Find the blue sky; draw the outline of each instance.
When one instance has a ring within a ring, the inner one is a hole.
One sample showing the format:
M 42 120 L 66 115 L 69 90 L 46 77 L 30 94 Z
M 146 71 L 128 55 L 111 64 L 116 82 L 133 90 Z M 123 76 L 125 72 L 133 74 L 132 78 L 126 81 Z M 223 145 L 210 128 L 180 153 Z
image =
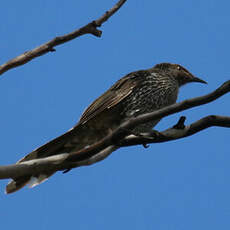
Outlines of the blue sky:
M 152 1 L 128 1 L 121 10 L 102 26 L 103 34 L 102 39 L 87 35 L 58 47 L 56 52 L 38 58 L 23 66 L 7 72 L 0 78 L 0 95 L 1 113 L 0 126 L 1 150 L 0 159 L 1 165 L 14 163 L 20 158 L 34 149 L 65 132 L 75 124 L 84 109 L 97 97 L 123 75 L 132 71 L 149 67 L 161 62 L 170 62 L 182 64 L 194 74 L 207 81 L 209 85 L 191 84 L 181 89 L 179 101 L 208 93 L 230 78 L 229 60 L 230 20 L 229 10 L 230 3 L 226 0 L 181 1 Z M 0 181 L 1 227 L 5 229 L 23 228 L 36 230 L 74 228 L 81 230 L 96 229 L 151 229 L 166 230 L 219 229 L 226 230 L 230 228 L 230 173 L 229 130 L 224 128 L 211 128 L 189 138 L 161 144 L 154 144 L 148 149 L 139 146 L 120 149 L 105 160 L 92 166 L 75 169 L 64 175 L 59 172 L 48 181 L 33 189 L 24 189 L 17 193 L 8 196 L 3 193 L 7 180 Z M 45 0 L 31 1 L 14 1 L 1 1 L 0 51 L 1 49 L 0 64 L 55 37 L 71 31 L 98 17 L 117 1 L 111 0 L 92 1 L 94 0 L 64 1 Z M 171 116 L 163 120 L 156 128 L 161 130 L 175 124 L 180 115 L 186 115 L 188 124 L 209 114 L 229 115 L 229 105 L 230 95 L 226 95 L 213 103 Z

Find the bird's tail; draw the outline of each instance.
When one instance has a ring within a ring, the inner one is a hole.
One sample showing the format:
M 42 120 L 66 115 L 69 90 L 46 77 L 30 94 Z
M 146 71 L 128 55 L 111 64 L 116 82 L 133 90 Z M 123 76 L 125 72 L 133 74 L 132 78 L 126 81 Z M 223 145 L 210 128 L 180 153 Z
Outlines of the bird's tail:
M 9 181 L 9 182 L 6 187 L 5 192 L 7 194 L 12 193 L 20 189 L 26 185 L 30 179 L 30 176 L 26 176 L 28 177 L 23 177 L 13 180 Z
M 71 130 L 66 133 L 49 142 L 35 150 L 30 153 L 16 163 L 17 164 L 23 163 L 27 163 L 27 161 L 38 159 L 40 159 L 52 156 L 56 156 L 63 153 L 64 152 L 68 152 L 68 150 L 63 146 L 66 144 L 70 137 L 74 135 L 74 130 Z M 6 187 L 5 191 L 7 194 L 12 193 L 17 191 L 26 185 L 27 185 L 31 188 L 37 185 L 38 185 L 46 180 L 56 172 L 53 171 L 49 171 L 41 174 L 36 174 L 23 176 L 15 178 L 9 181 L 9 182 Z
M 34 187 L 45 181 L 51 176 L 55 173 L 53 171 L 52 173 L 46 174 L 41 174 L 37 176 L 25 176 L 10 180 L 8 184 L 7 185 L 5 190 L 6 194 L 9 194 L 17 191 L 22 188 L 26 185 L 30 188 Z
M 98 132 L 95 136 L 95 132 L 89 132 L 90 125 L 84 126 L 80 124 L 74 127 L 64 134 L 52 140 L 44 145 L 33 151 L 17 162 L 16 164 L 27 164 L 27 163 L 31 164 L 31 160 L 41 159 L 49 157 L 53 157 L 58 158 L 59 156 L 66 157 L 70 152 L 75 151 L 82 149 L 86 146 L 90 145 L 96 142 L 105 136 L 105 133 L 99 135 Z M 6 194 L 12 193 L 18 190 L 27 185 L 31 188 L 38 185 L 46 180 L 56 172 L 48 169 L 45 173 L 39 174 L 36 173 L 29 175 L 22 176 L 14 178 L 10 181 L 6 187 Z M 63 161 L 63 158 L 59 160 Z

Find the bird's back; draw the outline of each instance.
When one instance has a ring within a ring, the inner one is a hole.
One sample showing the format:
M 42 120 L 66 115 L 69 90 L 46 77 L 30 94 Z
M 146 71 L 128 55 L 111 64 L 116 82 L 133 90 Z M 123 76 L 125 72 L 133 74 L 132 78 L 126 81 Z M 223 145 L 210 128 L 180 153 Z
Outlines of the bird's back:
M 88 107 L 82 115 L 78 123 L 70 130 L 66 133 L 35 150 L 22 159 L 21 158 L 20 162 L 38 158 L 41 158 L 57 154 L 76 151 L 89 146 L 100 140 L 117 128 L 125 121 L 132 117 L 151 112 L 174 103 L 176 102 L 178 91 L 178 85 L 173 78 L 167 75 L 163 75 L 157 72 L 146 70 L 140 70 L 142 71 L 133 72 L 120 79 L 108 90 Z M 156 120 L 147 124 L 141 125 L 139 126 L 151 128 L 156 124 Z M 141 131 L 147 131 L 144 127 Z

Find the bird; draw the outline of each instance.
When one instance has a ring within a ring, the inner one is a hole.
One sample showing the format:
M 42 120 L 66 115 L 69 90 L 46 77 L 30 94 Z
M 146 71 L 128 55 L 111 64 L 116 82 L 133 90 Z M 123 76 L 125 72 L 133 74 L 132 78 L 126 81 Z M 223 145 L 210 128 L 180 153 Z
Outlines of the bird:
M 152 112 L 176 103 L 180 87 L 192 82 L 207 83 L 207 82 L 195 76 L 182 66 L 178 64 L 168 63 L 159 63 L 148 69 L 140 70 L 132 72 L 124 76 L 113 85 L 103 94 L 98 98 L 84 111 L 77 124 L 71 129 L 62 135 L 36 149 L 17 162 L 16 164 L 22 163 L 34 159 L 39 159 L 64 153 L 70 153 L 87 147 L 99 141 L 115 130 L 124 122 L 130 119 L 146 113 Z M 53 170 L 39 175 L 31 175 L 14 178 L 6 185 L 6 193 L 12 193 L 22 188 L 27 184 L 31 187 L 39 184 L 55 173 Z M 138 125 L 132 129 L 133 133 L 143 133 L 150 132 L 161 119 Z

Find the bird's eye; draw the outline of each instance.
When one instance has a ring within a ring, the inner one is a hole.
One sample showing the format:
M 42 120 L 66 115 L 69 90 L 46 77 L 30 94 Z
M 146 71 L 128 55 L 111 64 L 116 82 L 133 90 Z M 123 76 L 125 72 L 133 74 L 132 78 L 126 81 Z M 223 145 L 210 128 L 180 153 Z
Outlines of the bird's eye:
M 176 69 L 181 70 L 181 67 L 179 66 L 176 67 L 178 68 Z

